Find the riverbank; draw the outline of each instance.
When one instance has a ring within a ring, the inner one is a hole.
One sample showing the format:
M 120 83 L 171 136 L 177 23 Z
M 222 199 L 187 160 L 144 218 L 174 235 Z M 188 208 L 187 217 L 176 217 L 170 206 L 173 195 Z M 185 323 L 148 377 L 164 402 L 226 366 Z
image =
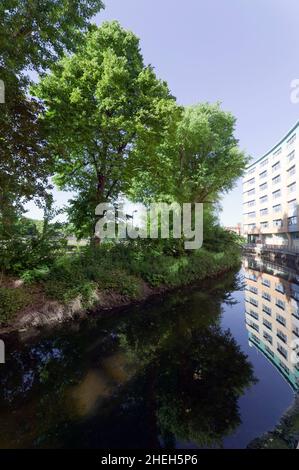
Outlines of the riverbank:
M 141 246 L 135 243 L 128 246 L 117 245 L 94 248 L 87 248 L 74 255 L 59 259 L 50 270 L 39 270 L 35 272 L 27 272 L 21 279 L 5 278 L 0 286 L 0 334 L 34 327 L 38 328 L 48 325 L 53 325 L 93 314 L 101 314 L 107 311 L 144 301 L 151 296 L 199 282 L 205 279 L 217 277 L 237 267 L 240 263 L 240 249 L 236 246 L 230 246 L 221 252 L 214 252 L 203 249 L 188 253 L 172 252 L 153 250 L 152 246 Z
M 251 442 L 248 446 L 249 449 L 294 449 L 298 448 L 299 442 L 299 396 L 297 396 L 294 403 L 290 408 L 284 415 L 274 430 L 267 433 Z

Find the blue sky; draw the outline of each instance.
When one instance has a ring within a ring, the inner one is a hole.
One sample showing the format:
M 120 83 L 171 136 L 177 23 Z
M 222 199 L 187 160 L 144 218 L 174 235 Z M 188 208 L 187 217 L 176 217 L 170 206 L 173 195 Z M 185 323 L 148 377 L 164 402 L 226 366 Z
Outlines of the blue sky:
M 95 21 L 99 25 L 102 21 L 117 19 L 124 27 L 133 31 L 139 38 L 145 62 L 153 65 L 158 76 L 166 80 L 172 92 L 180 104 L 188 105 L 203 101 L 221 101 L 224 109 L 232 112 L 237 118 L 236 135 L 240 141 L 241 148 L 245 150 L 255 159 L 272 147 L 299 118 L 299 105 L 292 104 L 290 98 L 290 84 L 293 79 L 299 78 L 299 31 L 298 27 L 299 9 L 299 0 L 186 0 L 182 2 L 171 0 L 104 0 L 107 8 L 97 16 Z M 242 220 L 241 185 L 239 184 L 232 192 L 223 198 L 223 210 L 220 220 L 226 225 L 232 225 Z M 66 200 L 66 196 L 58 195 L 58 202 Z

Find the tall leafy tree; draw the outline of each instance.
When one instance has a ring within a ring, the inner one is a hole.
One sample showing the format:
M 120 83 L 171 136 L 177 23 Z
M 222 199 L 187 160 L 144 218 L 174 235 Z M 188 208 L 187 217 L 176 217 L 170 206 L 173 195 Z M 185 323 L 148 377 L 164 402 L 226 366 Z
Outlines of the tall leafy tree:
M 213 104 L 205 103 L 186 108 L 177 133 L 177 159 L 178 175 L 182 182 L 180 194 L 194 202 L 207 202 L 219 194 L 231 190 L 237 180 L 242 174 L 246 167 L 248 161 L 246 155 L 239 148 L 238 141 L 234 135 L 236 120 L 231 113 L 223 111 L 218 103 Z
M 10 237 L 11 217 L 15 209 L 16 216 L 22 206 L 22 201 L 31 199 L 33 196 L 42 198 L 48 185 L 47 179 L 51 169 L 51 159 L 41 127 L 38 121 L 38 116 L 42 109 L 41 105 L 36 101 L 27 97 L 24 88 L 18 86 L 18 82 L 16 78 L 14 83 L 6 89 L 6 104 L 0 104 L 1 115 L 0 122 L 0 212 L 1 236 Z
M 238 141 L 234 135 L 236 119 L 231 113 L 222 110 L 219 103 L 215 104 L 203 103 L 185 108 L 177 128 L 175 138 L 170 135 L 159 148 L 160 170 L 159 177 L 153 173 L 145 174 L 135 182 L 132 194 L 135 198 L 145 200 L 159 197 L 175 199 L 180 202 L 216 202 L 221 194 L 230 191 L 245 169 L 249 158 L 239 148 Z
M 25 69 L 43 70 L 60 57 L 65 50 L 73 51 L 81 39 L 82 32 L 90 28 L 90 19 L 103 8 L 103 0 L 2 0 L 0 6 L 0 42 L 1 46 L 0 67 L 16 72 L 20 72 Z
M 239 147 L 238 141 L 235 136 L 235 129 L 236 119 L 231 113 L 223 111 L 219 103 L 214 104 L 202 103 L 184 109 L 174 135 L 167 136 L 157 151 L 159 165 L 156 171 L 145 172 L 132 182 L 130 193 L 132 199 L 146 203 L 156 200 L 197 203 L 203 203 L 204 245 L 215 250 L 221 250 L 228 241 L 226 234 L 219 225 L 218 214 L 221 207 L 220 203 L 222 195 L 232 189 L 238 179 L 243 173 L 248 162 L 248 157 Z
M 144 65 L 143 58 L 140 51 L 138 38 L 132 33 L 123 29 L 117 21 L 104 23 L 100 28 L 87 34 L 86 40 L 74 55 L 65 57 L 53 67 L 50 74 L 46 76 L 34 90 L 37 96 L 45 101 L 46 111 L 44 115 L 44 124 L 50 137 L 51 148 L 55 157 L 56 181 L 62 189 L 73 190 L 77 196 L 71 201 L 70 219 L 81 235 L 89 234 L 93 231 L 95 209 L 98 203 L 113 200 L 120 194 L 128 191 L 133 177 L 138 178 L 142 171 L 158 166 L 156 147 L 163 141 L 166 134 L 172 135 L 180 111 L 170 93 L 166 83 L 157 78 L 152 67 Z
M 6 234 L 10 237 L 15 218 L 19 215 L 22 208 L 22 202 L 35 196 L 39 197 L 43 196 L 47 187 L 47 177 L 50 173 L 51 163 L 50 155 L 47 151 L 45 138 L 37 119 L 42 109 L 40 104 L 28 96 L 28 87 L 30 80 L 27 74 L 29 70 L 41 72 L 59 58 L 65 50 L 70 51 L 75 50 L 84 32 L 91 27 L 89 19 L 103 7 L 102 0 L 2 0 L 0 4 L 0 77 L 5 87 L 5 103 L 0 103 L 0 220 L 1 238 Z

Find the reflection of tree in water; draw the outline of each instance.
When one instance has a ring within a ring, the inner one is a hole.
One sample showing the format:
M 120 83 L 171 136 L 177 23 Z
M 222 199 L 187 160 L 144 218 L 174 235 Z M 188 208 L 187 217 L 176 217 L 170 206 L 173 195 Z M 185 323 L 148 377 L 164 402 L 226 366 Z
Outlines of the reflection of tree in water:
M 79 366 L 80 362 L 76 343 L 71 344 L 66 338 L 46 338 L 36 343 L 28 343 L 21 349 L 12 350 L 13 344 L 9 345 L 7 349 L 12 352 L 7 356 L 7 361 L 4 367 L 0 369 L 0 447 L 32 447 L 32 443 L 43 434 L 43 430 L 55 423 L 67 418 L 64 408 L 64 390 L 66 385 L 78 381 L 81 374 Z
M 219 317 L 222 301 L 231 301 L 226 292 L 218 288 L 217 294 L 212 296 L 196 292 L 188 302 L 184 302 L 174 310 L 151 316 L 150 324 L 146 325 L 146 316 L 141 317 L 139 321 L 130 324 L 123 339 L 123 343 L 131 355 L 143 361 L 145 369 L 143 373 L 146 383 L 143 393 L 147 402 L 153 401 L 158 426 L 165 442 L 174 442 L 175 440 L 192 441 L 201 446 L 219 444 L 222 438 L 232 432 L 240 423 L 238 400 L 247 387 L 254 383 L 252 367 L 229 332 L 222 332 L 219 326 Z
M 156 300 L 146 306 L 130 308 L 128 314 L 118 317 L 90 321 L 76 331 L 64 330 L 27 345 L 21 350 L 17 350 L 1 372 L 0 413 L 1 422 L 0 429 L 0 447 L 7 444 L 32 447 L 147 447 L 172 446 L 176 440 L 190 440 L 201 446 L 217 443 L 240 423 L 237 401 L 243 390 L 253 382 L 252 368 L 229 333 L 220 332 L 219 323 L 222 302 L 230 302 L 229 292 L 237 287 L 233 279 L 207 285 L 204 293 L 196 291 L 182 291 L 165 297 L 163 302 Z
M 201 446 L 208 446 L 220 443 L 222 438 L 232 432 L 240 423 L 240 418 L 238 408 L 238 399 L 245 389 L 253 383 L 253 376 L 251 366 L 229 333 L 224 333 L 216 326 L 212 326 L 207 329 L 193 332 L 189 342 L 181 343 L 164 357 L 162 354 L 159 360 L 158 366 L 157 417 L 162 433 L 168 435 L 173 434 L 176 439 L 193 442 Z

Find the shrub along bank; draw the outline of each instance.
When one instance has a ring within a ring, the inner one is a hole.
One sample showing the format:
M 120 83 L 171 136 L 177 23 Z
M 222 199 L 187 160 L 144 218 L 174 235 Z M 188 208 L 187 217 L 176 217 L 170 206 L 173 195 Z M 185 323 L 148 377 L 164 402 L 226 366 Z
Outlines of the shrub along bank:
M 78 298 L 85 309 L 101 305 L 99 293 L 104 293 L 106 298 L 115 295 L 124 298 L 128 302 L 145 298 L 145 287 L 148 287 L 147 292 L 153 293 L 198 282 L 208 277 L 213 277 L 237 267 L 240 262 L 240 250 L 237 243 L 229 243 L 219 251 L 213 251 L 202 248 L 198 250 L 185 252 L 180 243 L 138 240 L 122 243 L 104 243 L 97 247 L 86 247 L 75 254 L 60 256 L 50 267 L 44 266 L 24 272 L 21 278 L 23 282 L 16 287 L 8 284 L 0 288 L 0 323 L 2 327 L 10 323 L 16 316 L 35 304 L 35 299 L 55 300 L 64 306 Z

